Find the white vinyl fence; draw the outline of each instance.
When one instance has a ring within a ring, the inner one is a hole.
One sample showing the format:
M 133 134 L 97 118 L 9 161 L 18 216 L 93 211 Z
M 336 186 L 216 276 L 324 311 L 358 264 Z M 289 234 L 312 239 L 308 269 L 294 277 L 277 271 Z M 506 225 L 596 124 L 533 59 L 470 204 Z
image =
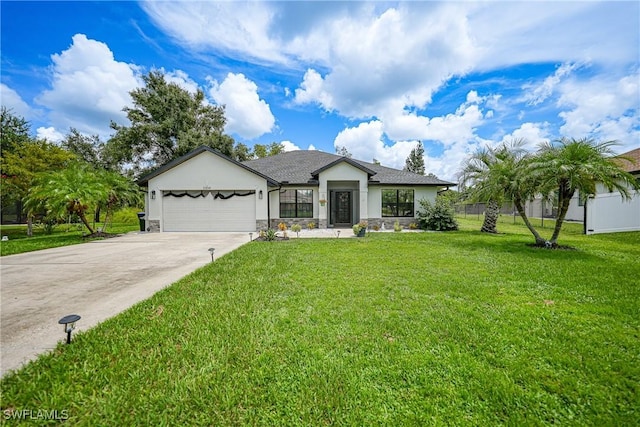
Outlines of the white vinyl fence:
M 630 201 L 623 201 L 620 193 L 616 192 L 598 194 L 593 198 L 589 198 L 587 206 L 587 234 L 608 233 L 617 232 L 640 231 L 640 192 L 636 192 L 635 196 Z

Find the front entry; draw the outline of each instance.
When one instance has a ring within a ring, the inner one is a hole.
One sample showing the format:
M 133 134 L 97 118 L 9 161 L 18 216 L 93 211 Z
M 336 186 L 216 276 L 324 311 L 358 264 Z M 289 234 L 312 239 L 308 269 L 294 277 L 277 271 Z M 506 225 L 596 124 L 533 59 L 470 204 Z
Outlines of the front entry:
M 330 224 L 335 227 L 350 227 L 353 225 L 352 220 L 352 191 L 346 190 L 335 191 L 331 191 L 331 208 L 330 212 L 331 216 L 330 220 Z

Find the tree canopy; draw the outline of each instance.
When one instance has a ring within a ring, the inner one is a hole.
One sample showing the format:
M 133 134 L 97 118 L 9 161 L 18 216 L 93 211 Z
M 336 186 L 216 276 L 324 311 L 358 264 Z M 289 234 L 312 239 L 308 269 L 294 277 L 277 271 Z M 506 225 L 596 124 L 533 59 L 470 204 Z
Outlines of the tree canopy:
M 29 123 L 22 117 L 17 115 L 10 109 L 3 106 L 0 109 L 0 152 L 2 153 L 11 152 L 16 147 L 30 139 L 29 135 L 30 127 Z
M 336 147 L 336 154 L 337 154 L 344 157 L 351 158 L 352 156 L 352 155 L 348 150 L 346 146 L 339 146 L 341 147 Z
M 116 132 L 108 144 L 116 149 L 110 151 L 120 153 L 119 161 L 132 163 L 137 170 L 144 170 L 164 164 L 202 145 L 211 147 L 230 157 L 234 157 L 234 139 L 224 133 L 225 119 L 223 106 L 211 105 L 205 100 L 204 93 L 198 89 L 195 93 L 191 93 L 174 83 L 168 82 L 160 71 L 152 71 L 143 77 L 145 86 L 130 91 L 134 106 L 124 108 L 131 126 L 122 126 L 112 122 L 111 126 Z
M 409 155 L 406 160 L 404 170 L 412 172 L 417 174 L 424 175 L 425 173 L 424 152 L 424 148 L 422 142 L 418 141 L 417 145 L 411 151 Z
M 266 145 L 259 144 L 255 144 L 253 150 L 252 154 L 252 158 L 262 158 L 275 155 L 280 154 L 284 152 L 284 147 L 281 143 L 273 142 L 273 143 Z

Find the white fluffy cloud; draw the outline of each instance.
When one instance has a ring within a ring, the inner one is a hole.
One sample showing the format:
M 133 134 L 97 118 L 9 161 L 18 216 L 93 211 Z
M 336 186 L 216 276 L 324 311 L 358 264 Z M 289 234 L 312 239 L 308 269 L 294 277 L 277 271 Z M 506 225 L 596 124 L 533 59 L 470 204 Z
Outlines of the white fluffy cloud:
M 59 142 L 64 139 L 65 135 L 57 130 L 53 127 L 39 127 L 36 133 L 38 139 L 45 139 L 50 142 Z
M 136 66 L 116 61 L 113 54 L 106 44 L 88 38 L 82 34 L 76 34 L 70 47 L 61 53 L 52 55 L 52 86 L 37 98 L 37 102 L 49 109 L 49 120 L 55 129 L 67 131 L 69 127 L 74 127 L 83 133 L 105 135 L 109 134 L 109 124 L 111 120 L 121 123 L 126 123 L 126 117 L 122 109 L 131 103 L 129 92 L 140 84 L 136 75 Z
M 0 83 L 0 99 L 3 106 L 12 110 L 15 115 L 20 116 L 28 120 L 30 119 L 33 113 L 32 109 L 29 106 L 16 91 L 11 88 L 3 83 Z
M 173 83 L 192 94 L 194 94 L 199 90 L 199 86 L 194 80 L 190 78 L 188 74 L 181 70 L 169 71 L 163 69 L 159 70 L 164 74 L 165 80 L 169 83 Z
M 575 64 L 564 64 L 559 67 L 553 75 L 549 76 L 540 84 L 534 87 L 529 91 L 525 93 L 524 100 L 531 105 L 537 105 L 541 103 L 551 96 L 555 88 L 563 78 L 571 74 L 572 71 L 576 69 L 579 66 Z M 527 86 L 525 90 L 529 89 Z
M 640 113 L 638 101 L 640 97 L 640 71 L 615 79 L 596 77 L 587 81 L 569 80 L 558 86 L 561 95 L 558 101 L 559 106 L 566 109 L 558 115 L 565 121 L 560 130 L 562 136 L 581 138 L 585 136 L 593 136 L 599 139 L 618 140 L 624 147 L 635 148 L 640 140 Z
M 532 123 L 528 122 L 522 124 L 520 127 L 508 135 L 504 136 L 502 141 L 505 142 L 512 140 L 523 140 L 527 142 L 525 148 L 532 151 L 536 149 L 539 144 L 543 142 L 548 142 L 550 139 L 550 135 L 548 130 L 549 124 L 547 123 Z
M 230 133 L 235 133 L 246 139 L 253 139 L 272 131 L 275 125 L 275 119 L 268 104 L 259 97 L 257 85 L 242 74 L 229 73 L 221 84 L 210 78 L 211 87 L 208 93 L 216 103 L 226 107 L 225 114 L 227 121 L 225 130 Z

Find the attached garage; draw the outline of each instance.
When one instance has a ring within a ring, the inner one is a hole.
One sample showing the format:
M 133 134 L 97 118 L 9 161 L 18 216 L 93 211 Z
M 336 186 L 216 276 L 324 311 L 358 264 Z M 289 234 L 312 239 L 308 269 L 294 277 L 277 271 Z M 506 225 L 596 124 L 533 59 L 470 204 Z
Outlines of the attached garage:
M 142 178 L 138 183 L 146 188 L 146 226 L 148 231 L 173 232 L 252 232 L 265 227 L 268 222 L 268 210 L 266 194 L 278 184 L 268 177 L 208 147 L 200 147 L 190 153 L 163 166 Z
M 165 191 L 163 195 L 163 231 L 207 231 L 211 232 L 224 231 L 248 231 L 256 229 L 256 210 L 255 191 L 245 190 L 235 191 Z

